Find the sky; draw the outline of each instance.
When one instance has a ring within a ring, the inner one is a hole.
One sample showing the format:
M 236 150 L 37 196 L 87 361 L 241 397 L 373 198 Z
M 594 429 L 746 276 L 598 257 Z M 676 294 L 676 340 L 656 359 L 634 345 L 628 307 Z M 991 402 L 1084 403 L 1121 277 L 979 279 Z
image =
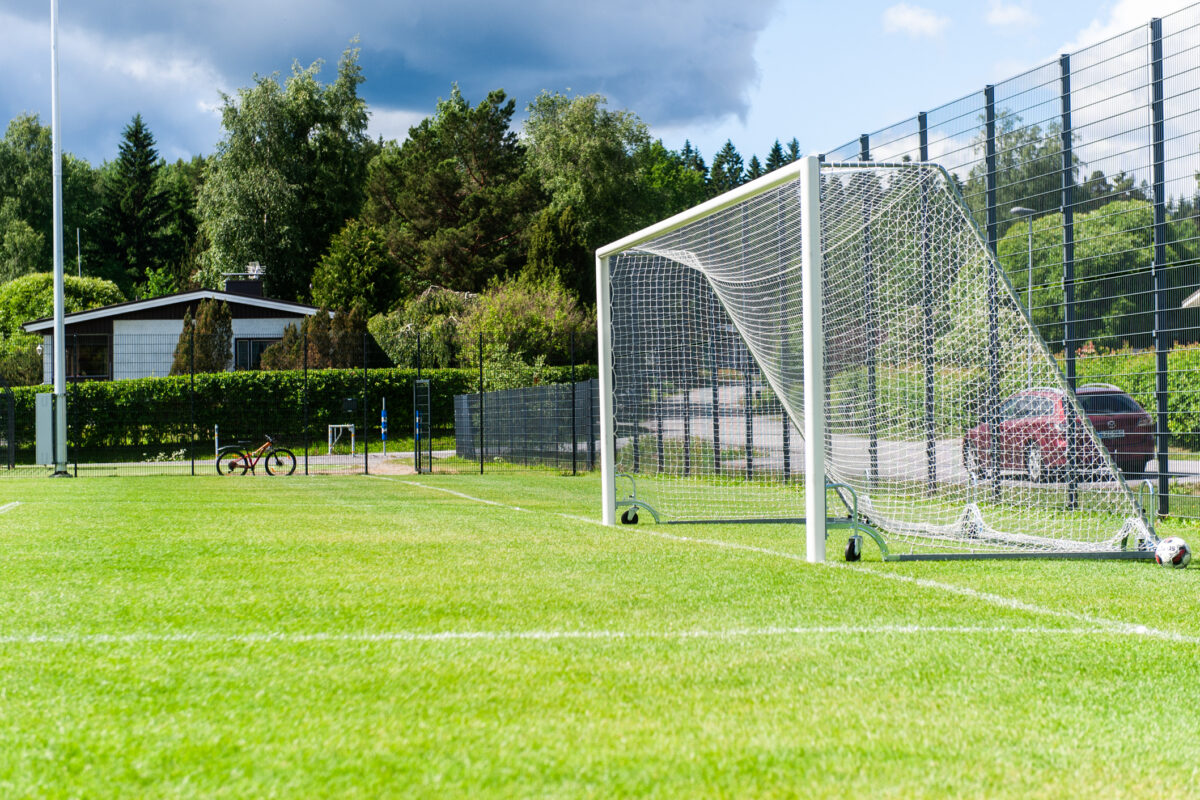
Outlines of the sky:
M 96 164 L 115 158 L 124 127 L 139 112 L 154 135 L 161 155 L 169 160 L 212 153 L 221 139 L 221 98 L 251 84 L 255 75 L 288 75 L 293 65 L 324 60 L 323 79 L 332 81 L 341 53 L 357 39 L 372 136 L 401 140 L 457 82 L 468 101 L 478 103 L 492 89 L 503 88 L 522 110 L 542 91 L 605 95 L 611 108 L 633 111 L 673 150 L 690 140 L 707 160 L 729 139 L 745 157 L 764 156 L 774 141 L 796 138 L 803 152 L 822 152 L 1073 51 L 1192 4 L 1181 0 L 866 0 L 846 5 L 826 0 L 609 0 L 605 2 L 468 0 L 193 0 L 59 0 L 59 70 L 63 149 Z M 36 113 L 48 125 L 51 102 L 50 0 L 0 0 L 0 113 L 5 123 L 22 113 Z

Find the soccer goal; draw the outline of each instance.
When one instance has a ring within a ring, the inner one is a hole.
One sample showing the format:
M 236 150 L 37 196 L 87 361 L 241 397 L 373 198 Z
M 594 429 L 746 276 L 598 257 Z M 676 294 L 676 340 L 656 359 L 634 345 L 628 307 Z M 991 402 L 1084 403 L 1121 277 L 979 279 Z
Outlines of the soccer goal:
M 810 156 L 597 251 L 603 503 L 604 523 L 637 522 L 639 511 L 661 523 L 718 521 L 807 522 L 808 560 L 823 561 L 827 527 L 849 526 L 847 557 L 857 557 L 865 533 L 888 558 L 1033 557 L 1150 558 L 1156 540 L 1150 516 L 1113 462 L 972 219 L 951 176 L 934 164 L 825 164 Z

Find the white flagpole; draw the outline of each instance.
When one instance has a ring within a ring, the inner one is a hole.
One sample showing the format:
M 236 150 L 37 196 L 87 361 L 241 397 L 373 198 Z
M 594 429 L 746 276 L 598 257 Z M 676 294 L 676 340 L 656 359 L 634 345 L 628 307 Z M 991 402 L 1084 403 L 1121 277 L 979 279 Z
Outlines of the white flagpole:
M 58 0 L 51 0 L 51 56 L 52 104 L 51 117 L 53 160 L 53 253 L 54 257 L 53 294 L 54 313 L 53 366 L 55 409 L 54 458 L 56 475 L 66 475 L 67 460 L 66 433 L 65 359 L 63 233 L 61 127 L 59 113 L 58 82 Z

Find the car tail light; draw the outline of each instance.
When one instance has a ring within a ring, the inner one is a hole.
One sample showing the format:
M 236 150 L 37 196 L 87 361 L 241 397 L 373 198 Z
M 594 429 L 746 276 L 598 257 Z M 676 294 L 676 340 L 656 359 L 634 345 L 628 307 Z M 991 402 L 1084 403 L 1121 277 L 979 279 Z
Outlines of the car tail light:
M 1138 420 L 1137 427 L 1142 428 L 1154 427 L 1154 421 L 1150 416 L 1146 416 Z

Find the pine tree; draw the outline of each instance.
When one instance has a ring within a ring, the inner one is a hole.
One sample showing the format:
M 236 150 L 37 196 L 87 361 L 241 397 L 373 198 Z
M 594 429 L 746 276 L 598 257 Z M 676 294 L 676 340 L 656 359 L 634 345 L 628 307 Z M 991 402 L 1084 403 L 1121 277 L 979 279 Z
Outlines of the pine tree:
M 717 195 L 735 188 L 745 182 L 743 159 L 729 139 L 723 146 L 714 157 L 710 173 L 710 190 L 713 195 Z
M 799 159 L 801 155 L 800 146 L 797 139 L 793 138 L 786 146 L 786 162 L 789 163 L 793 162 Z
M 205 298 L 198 304 L 194 321 L 189 308 L 185 313 L 182 331 L 176 347 L 170 375 L 183 375 L 193 371 L 197 373 L 223 372 L 227 370 L 232 360 L 232 316 L 227 303 Z
M 101 228 L 99 234 L 107 276 L 125 288 L 145 281 L 147 273 L 162 266 L 162 232 L 168 212 L 168 197 L 159 189 L 158 180 L 162 165 L 155 147 L 155 139 L 138 113 L 125 129 L 117 160 L 109 167 L 102 184 L 102 201 L 100 211 Z
M 680 152 L 680 156 L 683 166 L 686 168 L 699 173 L 707 180 L 708 175 L 708 169 L 703 158 L 698 150 L 694 148 L 689 139 L 685 141 L 684 147 Z
M 766 159 L 765 167 L 767 172 L 773 171 L 783 166 L 789 162 L 785 154 L 783 148 L 778 139 L 776 139 L 770 150 Z
M 752 155 L 746 169 L 745 176 L 747 180 L 752 180 L 762 176 L 766 172 L 756 155 Z

